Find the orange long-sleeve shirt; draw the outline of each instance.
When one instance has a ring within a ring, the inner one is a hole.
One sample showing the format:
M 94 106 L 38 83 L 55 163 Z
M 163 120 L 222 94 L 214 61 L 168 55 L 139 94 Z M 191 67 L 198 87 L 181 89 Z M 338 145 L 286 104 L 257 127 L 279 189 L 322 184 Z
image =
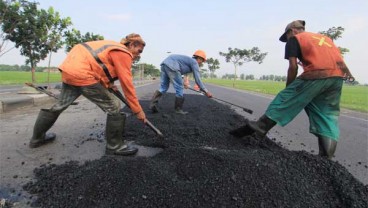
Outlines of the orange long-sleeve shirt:
M 142 109 L 137 98 L 135 88 L 133 82 L 133 77 L 131 72 L 132 58 L 127 54 L 123 52 L 119 51 L 111 51 L 109 54 L 114 64 L 116 72 L 116 74 L 119 80 L 124 94 L 133 112 L 137 113 L 143 110 Z
M 88 50 L 83 46 L 79 44 L 72 49 L 63 63 L 59 67 L 62 71 L 62 79 L 65 83 L 76 86 L 86 86 L 98 83 L 100 83 L 107 88 L 113 84 L 107 78 L 105 73 L 102 68 Z M 130 53 L 120 49 L 119 43 L 108 41 L 94 43 L 98 46 L 104 46 L 104 44 L 109 44 L 116 48 L 117 45 L 118 49 L 108 50 L 99 53 L 99 57 L 108 69 L 111 76 L 115 79 L 115 78 L 119 79 L 123 91 L 129 105 L 134 113 L 139 113 L 142 109 L 139 103 L 133 83 L 133 78 L 131 73 L 132 57 Z

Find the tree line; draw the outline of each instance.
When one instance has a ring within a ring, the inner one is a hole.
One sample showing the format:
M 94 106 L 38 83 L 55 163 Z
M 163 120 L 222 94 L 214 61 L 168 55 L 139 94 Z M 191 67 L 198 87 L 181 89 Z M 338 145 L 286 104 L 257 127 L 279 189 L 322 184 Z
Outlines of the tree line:
M 77 29 L 72 27 L 73 23 L 70 17 L 62 17 L 59 12 L 55 11 L 53 7 L 46 9 L 42 9 L 38 8 L 39 3 L 25 0 L 0 0 L 0 57 L 8 52 L 13 48 L 7 48 L 7 42 L 14 42 L 14 47 L 19 49 L 22 56 L 26 57 L 25 65 L 30 67 L 32 74 L 32 82 L 35 82 L 35 76 L 34 72 L 40 68 L 37 64 L 48 57 L 50 66 L 52 54 L 64 47 L 68 53 L 74 45 L 79 43 L 96 40 L 103 40 L 104 36 L 90 32 L 83 34 Z M 229 47 L 227 52 L 219 52 L 219 55 L 224 57 L 225 61 L 234 65 L 234 71 L 233 75 L 226 75 L 226 78 L 232 77 L 235 83 L 235 79 L 252 79 L 251 75 L 237 75 L 239 68 L 248 62 L 256 62 L 261 64 L 267 55 L 267 52 L 263 52 L 257 47 L 253 47 L 249 49 L 242 49 Z M 201 69 L 201 73 L 206 77 L 215 78 L 216 76 L 215 71 L 220 68 L 220 63 L 218 59 L 208 58 L 206 63 L 209 69 Z M 147 74 L 157 77 L 158 69 L 149 64 L 139 64 L 139 59 L 132 67 L 133 71 L 142 70 Z M 344 30 L 342 27 L 333 27 L 325 31 L 318 32 L 330 37 L 333 40 L 340 38 Z M 348 49 L 339 47 L 342 54 L 348 52 Z M 27 67 L 19 66 L 20 69 L 28 69 Z M 260 77 L 263 79 L 270 79 L 266 77 Z
M 25 64 L 30 66 L 32 74 L 32 82 L 35 82 L 35 73 L 38 63 L 48 57 L 50 62 L 52 54 L 56 52 L 63 47 L 65 47 L 67 52 L 76 44 L 79 43 L 94 40 L 101 40 L 105 38 L 100 35 L 89 32 L 83 35 L 78 29 L 70 28 L 72 25 L 71 17 L 61 17 L 60 13 L 55 11 L 53 7 L 49 7 L 47 10 L 38 8 L 39 3 L 22 0 L 0 0 L 0 25 L 1 29 L 0 38 L 0 57 L 13 49 L 6 46 L 9 41 L 14 43 L 14 47 L 19 49 L 22 56 L 26 58 Z

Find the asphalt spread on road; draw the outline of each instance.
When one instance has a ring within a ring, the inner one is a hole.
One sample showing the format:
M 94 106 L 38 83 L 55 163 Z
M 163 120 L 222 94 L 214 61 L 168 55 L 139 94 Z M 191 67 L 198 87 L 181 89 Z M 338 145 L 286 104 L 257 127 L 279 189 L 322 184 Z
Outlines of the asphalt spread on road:
M 149 120 L 165 135 L 163 140 L 159 139 L 150 128 L 145 126 L 133 116 L 127 118 L 125 139 L 134 140 L 136 144 L 148 147 L 163 148 L 162 152 L 152 157 L 132 157 L 104 156 L 100 159 L 86 162 L 82 164 L 75 161 L 70 161 L 60 165 L 46 165 L 34 170 L 35 178 L 22 188 L 36 197 L 29 199 L 30 206 L 49 207 L 213 207 L 368 207 L 368 186 L 365 186 L 355 178 L 340 164 L 303 151 L 289 151 L 270 139 L 259 140 L 252 136 L 239 139 L 232 136 L 227 132 L 244 124 L 244 119 L 229 107 L 199 95 L 185 95 L 184 110 L 190 113 L 186 115 L 179 115 L 174 113 L 174 94 L 166 94 L 159 103 L 160 112 L 152 115 L 148 110 L 149 100 L 140 100 Z M 123 110 L 129 113 L 129 108 Z

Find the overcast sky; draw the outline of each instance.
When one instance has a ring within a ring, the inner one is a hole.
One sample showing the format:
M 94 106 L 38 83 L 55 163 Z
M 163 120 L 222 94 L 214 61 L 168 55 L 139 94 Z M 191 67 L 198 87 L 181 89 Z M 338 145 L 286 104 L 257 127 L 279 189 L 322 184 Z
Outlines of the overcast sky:
M 226 63 L 224 57 L 220 56 L 219 52 L 227 52 L 229 47 L 243 49 L 250 49 L 257 46 L 262 52 L 268 53 L 262 64 L 249 62 L 239 68 L 238 73 L 251 74 L 256 76 L 272 74 L 286 76 L 288 63 L 284 58 L 284 44 L 278 40 L 288 23 L 298 19 L 306 21 L 306 31 L 314 32 L 325 31 L 332 27 L 342 26 L 345 30 L 341 38 L 336 41 L 336 45 L 347 48 L 351 51 L 345 55 L 345 60 L 352 73 L 360 83 L 368 83 L 368 66 L 364 60 L 368 58 L 367 54 L 368 40 L 368 0 L 311 0 L 307 1 L 283 0 L 260 0 L 256 1 L 236 0 L 203 0 L 199 1 L 187 0 L 129 0 L 97 0 L 65 0 L 61 1 L 43 0 L 38 0 L 39 6 L 46 9 L 51 6 L 64 17 L 71 17 L 74 27 L 84 34 L 88 32 L 103 35 L 105 39 L 119 41 L 124 36 L 132 32 L 140 34 L 147 43 L 146 47 L 142 55 L 141 62 L 155 65 L 158 69 L 161 61 L 167 56 L 169 52 L 191 56 L 195 50 L 200 49 L 204 50 L 208 57 L 217 58 L 220 62 L 220 69 L 216 71 L 218 75 L 234 73 L 233 65 Z M 19 56 L 19 51 L 15 49 L 0 58 L 0 64 L 24 64 L 24 57 Z M 62 48 L 58 53 L 53 55 L 51 66 L 58 66 L 67 55 Z M 47 66 L 48 62 L 43 60 L 38 66 Z

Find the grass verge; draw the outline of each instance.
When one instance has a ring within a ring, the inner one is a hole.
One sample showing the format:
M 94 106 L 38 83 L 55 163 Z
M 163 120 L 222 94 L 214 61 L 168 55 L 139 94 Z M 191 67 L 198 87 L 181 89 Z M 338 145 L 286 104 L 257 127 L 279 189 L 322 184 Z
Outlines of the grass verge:
M 285 83 L 283 82 L 266 81 L 256 80 L 236 80 L 234 83 L 233 80 L 219 79 L 205 79 L 204 82 L 213 84 L 237 89 L 251 91 L 266 94 L 275 95 L 283 89 L 285 88 Z M 343 108 L 356 111 L 368 113 L 368 86 L 359 85 L 355 86 L 345 85 L 343 87 L 340 105 Z

